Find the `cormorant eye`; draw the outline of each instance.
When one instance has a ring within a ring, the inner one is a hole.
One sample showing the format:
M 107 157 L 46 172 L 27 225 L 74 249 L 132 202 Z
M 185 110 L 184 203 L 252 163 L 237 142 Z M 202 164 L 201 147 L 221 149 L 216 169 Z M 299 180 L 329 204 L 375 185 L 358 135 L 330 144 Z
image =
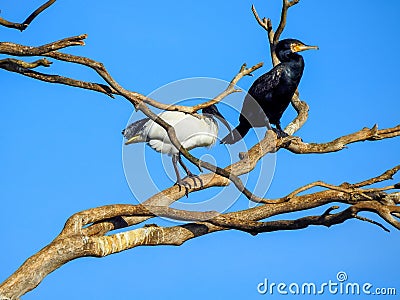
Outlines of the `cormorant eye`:
M 292 44 L 291 48 L 292 52 L 297 52 L 301 51 L 302 44 L 300 43 L 296 43 Z

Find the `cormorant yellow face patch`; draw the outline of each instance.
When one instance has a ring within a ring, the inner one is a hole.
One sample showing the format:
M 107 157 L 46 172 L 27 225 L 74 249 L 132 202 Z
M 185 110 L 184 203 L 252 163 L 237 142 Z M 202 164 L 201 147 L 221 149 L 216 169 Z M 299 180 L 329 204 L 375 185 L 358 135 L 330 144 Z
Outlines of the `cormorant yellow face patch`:
M 317 50 L 319 49 L 318 46 L 310 46 L 299 43 L 295 43 L 291 44 L 291 51 L 294 52 L 294 53 L 303 51 L 313 49 Z

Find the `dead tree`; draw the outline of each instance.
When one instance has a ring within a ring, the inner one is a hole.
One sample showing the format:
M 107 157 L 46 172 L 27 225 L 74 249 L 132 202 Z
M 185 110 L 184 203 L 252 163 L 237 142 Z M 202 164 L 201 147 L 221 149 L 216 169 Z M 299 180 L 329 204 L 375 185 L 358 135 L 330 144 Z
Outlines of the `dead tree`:
M 25 261 L 21 267 L 0 284 L 0 299 L 17 299 L 37 286 L 47 275 L 73 259 L 89 256 L 102 257 L 139 246 L 160 245 L 181 245 L 188 240 L 218 231 L 227 230 L 239 230 L 255 235 L 262 233 L 283 230 L 293 230 L 305 228 L 311 225 L 330 226 L 354 219 L 368 222 L 388 230 L 385 224 L 358 215 L 361 212 L 368 211 L 380 216 L 384 221 L 395 228 L 400 230 L 400 193 L 395 191 L 400 187 L 398 183 L 379 188 L 371 187 L 373 184 L 390 180 L 400 170 L 400 164 L 376 176 L 357 183 L 343 183 L 339 185 L 333 185 L 319 181 L 303 186 L 278 199 L 268 199 L 257 196 L 246 188 L 239 176 L 251 172 L 259 160 L 266 155 L 285 149 L 296 154 L 325 153 L 340 151 L 350 144 L 365 141 L 377 141 L 396 137 L 400 135 L 400 125 L 385 129 L 365 128 L 325 143 L 306 143 L 299 137 L 293 136 L 303 125 L 307 121 L 309 108 L 306 102 L 302 101 L 298 93 L 292 98 L 292 104 L 298 115 L 284 130 L 292 136 L 279 139 L 273 131 L 268 131 L 262 140 L 245 153 L 241 153 L 239 160 L 231 165 L 222 168 L 203 161 L 195 157 L 180 145 L 175 135 L 174 128 L 155 115 L 150 107 L 166 110 L 176 110 L 193 114 L 203 108 L 219 102 L 231 93 L 237 92 L 236 85 L 240 79 L 261 67 L 262 62 L 249 68 L 244 64 L 225 90 L 211 100 L 194 106 L 168 105 L 124 88 L 112 77 L 103 64 L 92 59 L 64 53 L 59 50 L 74 46 L 83 46 L 87 35 L 70 37 L 38 47 L 33 47 L 7 42 L 0 42 L 0 54 L 22 57 L 42 57 L 34 62 L 27 62 L 21 59 L 7 58 L 0 60 L 0 68 L 46 82 L 62 84 L 98 92 L 111 97 L 121 97 L 130 102 L 134 107 L 159 124 L 167 131 L 171 140 L 184 156 L 195 165 L 213 171 L 200 176 L 205 185 L 190 188 L 188 192 L 193 193 L 215 186 L 224 187 L 232 183 L 250 200 L 260 204 L 256 207 L 241 211 L 220 214 L 210 211 L 200 212 L 186 211 L 170 208 L 171 204 L 185 196 L 185 191 L 177 186 L 173 186 L 149 198 L 141 205 L 109 205 L 90 209 L 76 213 L 67 220 L 61 233 L 48 245 Z M 68 77 L 43 73 L 35 70 L 38 66 L 51 67 L 50 59 L 57 60 L 93 69 L 105 83 L 88 82 Z M 267 32 L 270 47 L 272 51 L 285 28 L 287 13 L 290 7 L 298 3 L 298 0 L 283 0 L 283 4 L 280 22 L 275 32 L 270 19 L 260 19 L 254 6 L 252 10 L 259 25 Z M 283 219 L 270 221 L 270 217 L 298 211 L 305 211 L 328 204 L 333 205 L 321 215 L 310 215 L 294 220 Z M 186 221 L 182 226 L 162 227 L 156 225 L 133 229 L 129 228 L 157 216 Z M 13 23 L 0 18 L 0 25 L 20 30 L 24 30 L 41 13 L 56 1 L 51 0 L 36 10 L 23 23 Z M 316 186 L 324 188 L 321 192 L 303 193 Z M 127 229 L 117 234 L 106 235 L 115 229 Z M 279 62 L 271 50 L 271 56 L 274 65 Z M 346 208 L 342 209 L 336 204 L 346 204 Z

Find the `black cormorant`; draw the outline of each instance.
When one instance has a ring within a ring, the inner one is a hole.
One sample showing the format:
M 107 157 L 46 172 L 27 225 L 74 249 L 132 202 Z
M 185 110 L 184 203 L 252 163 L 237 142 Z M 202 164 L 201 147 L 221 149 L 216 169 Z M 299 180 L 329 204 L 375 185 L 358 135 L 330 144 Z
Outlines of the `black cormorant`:
M 280 136 L 284 136 L 288 135 L 281 129 L 280 120 L 284 111 L 286 110 L 297 88 L 303 73 L 304 67 L 304 61 L 302 56 L 296 53 L 298 52 L 313 49 L 318 49 L 318 46 L 309 46 L 296 39 L 285 39 L 278 42 L 275 48 L 275 53 L 281 62 L 268 72 L 257 78 L 250 88 L 245 98 L 239 119 L 239 125 L 234 129 L 233 134 L 228 135 L 222 139 L 221 143 L 228 144 L 234 144 L 245 136 L 251 127 L 261 127 L 265 126 L 269 129 L 272 129 L 270 123 L 276 126 L 276 133 Z

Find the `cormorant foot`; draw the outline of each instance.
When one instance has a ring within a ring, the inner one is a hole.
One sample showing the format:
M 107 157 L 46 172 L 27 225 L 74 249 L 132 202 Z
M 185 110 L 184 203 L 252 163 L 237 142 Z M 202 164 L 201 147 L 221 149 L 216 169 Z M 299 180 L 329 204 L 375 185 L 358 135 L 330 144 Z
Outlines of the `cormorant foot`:
M 279 139 L 284 138 L 289 136 L 289 134 L 288 134 L 282 130 L 276 128 L 272 128 L 272 129 L 276 134 Z
M 282 143 L 281 147 L 284 148 L 288 148 L 290 145 L 292 141 L 292 139 L 288 139 L 288 140 Z

